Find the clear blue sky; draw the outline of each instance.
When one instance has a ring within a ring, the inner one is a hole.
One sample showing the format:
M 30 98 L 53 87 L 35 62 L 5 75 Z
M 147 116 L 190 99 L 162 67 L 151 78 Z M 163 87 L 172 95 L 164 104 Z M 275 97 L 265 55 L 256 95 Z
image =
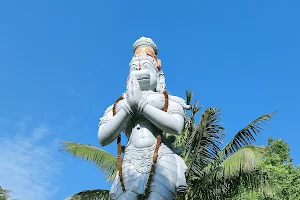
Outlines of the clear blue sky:
M 0 2 L 0 185 L 13 191 L 13 196 L 19 200 L 58 200 L 85 189 L 110 188 L 110 184 L 104 181 L 103 176 L 93 164 L 58 151 L 60 141 L 72 141 L 99 146 L 97 139 L 97 130 L 98 120 L 108 106 L 114 102 L 125 89 L 125 83 L 128 72 L 128 64 L 132 56 L 132 43 L 141 36 L 152 37 L 158 46 L 169 93 L 184 97 L 184 89 L 191 89 L 196 99 L 206 108 L 210 106 L 221 108 L 223 112 L 223 124 L 227 129 L 227 138 L 231 138 L 237 131 L 262 114 L 276 110 L 278 113 L 265 129 L 264 134 L 258 138 L 257 145 L 266 144 L 268 137 L 282 138 L 289 143 L 295 166 L 300 163 L 299 129 L 300 95 L 299 88 L 300 56 L 300 2 L 296 0 L 284 1 L 269 0 L 263 1 L 136 1 L 18 1 L 13 0 Z M 104 148 L 115 154 L 116 145 L 112 144 Z

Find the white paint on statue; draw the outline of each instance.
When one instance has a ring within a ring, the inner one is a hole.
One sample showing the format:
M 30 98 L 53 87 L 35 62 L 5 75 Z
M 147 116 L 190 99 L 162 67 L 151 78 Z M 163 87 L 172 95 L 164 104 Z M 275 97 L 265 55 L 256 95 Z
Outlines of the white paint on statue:
M 125 187 L 125 191 L 122 191 L 119 174 L 117 175 L 110 190 L 110 194 L 113 199 L 121 200 L 125 199 L 130 200 L 136 200 L 141 198 L 138 196 L 144 194 L 152 164 L 152 160 L 158 133 L 162 131 L 168 133 L 177 135 L 180 134 L 184 126 L 184 109 L 188 109 L 189 107 L 182 98 L 174 96 L 168 95 L 168 108 L 166 112 L 162 111 L 165 104 L 165 97 L 163 93 L 166 88 L 164 74 L 158 66 L 157 51 L 157 47 L 153 41 L 149 38 L 142 37 L 134 43 L 134 50 L 135 54 L 130 63 L 130 73 L 127 82 L 127 87 L 126 91 L 123 95 L 123 99 L 116 104 L 116 115 L 113 116 L 113 105 L 108 108 L 100 120 L 98 134 L 98 138 L 101 145 L 108 145 L 117 138 L 121 131 L 125 132 L 128 138 L 128 142 L 125 148 L 125 152 L 122 167 L 122 174 Z M 176 192 L 184 192 L 187 186 L 185 176 L 185 172 L 187 168 L 182 158 L 176 154 L 177 152 L 168 144 L 168 140 L 163 136 L 162 144 L 159 149 L 155 172 L 152 179 L 149 193 L 146 199 L 162 199 L 173 200 L 174 196 Z M 140 47 L 144 48 L 142 52 L 136 53 Z

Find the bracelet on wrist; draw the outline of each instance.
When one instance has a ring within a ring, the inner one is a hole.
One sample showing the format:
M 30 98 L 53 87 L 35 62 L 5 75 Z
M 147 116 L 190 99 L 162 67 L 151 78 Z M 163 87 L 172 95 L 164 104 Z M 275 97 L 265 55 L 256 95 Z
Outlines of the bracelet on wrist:
M 130 107 L 127 102 L 124 102 L 123 106 L 122 107 L 125 112 L 129 115 L 133 115 L 133 111 Z
M 138 108 L 139 112 L 142 112 L 147 105 L 149 103 L 145 100 L 141 100 L 138 105 Z

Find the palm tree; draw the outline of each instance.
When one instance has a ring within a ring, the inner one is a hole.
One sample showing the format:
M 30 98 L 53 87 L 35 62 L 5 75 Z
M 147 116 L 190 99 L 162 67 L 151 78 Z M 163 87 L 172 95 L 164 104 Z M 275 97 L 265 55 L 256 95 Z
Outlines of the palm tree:
M 274 113 L 264 114 L 253 121 L 238 132 L 228 144 L 221 148 L 225 134 L 225 130 L 220 124 L 220 109 L 212 108 L 206 109 L 202 114 L 199 122 L 195 124 L 195 116 L 203 107 L 198 105 L 196 100 L 192 105 L 190 110 L 186 112 L 187 120 L 183 131 L 176 139 L 173 145 L 177 148 L 181 148 L 182 151 L 181 156 L 189 167 L 186 173 L 188 186 L 186 193 L 177 196 L 181 199 L 192 199 L 196 198 L 205 199 L 224 199 L 229 198 L 237 193 L 240 185 L 255 187 L 263 186 L 262 181 L 266 181 L 266 175 L 260 172 L 258 168 L 259 164 L 262 159 L 265 152 L 263 148 L 254 147 L 250 144 L 255 141 L 255 137 L 261 133 L 262 128 Z M 90 161 L 94 162 L 105 175 L 107 180 L 112 181 L 117 171 L 117 157 L 99 148 L 88 145 L 70 142 L 64 142 L 63 150 L 72 154 L 77 157 L 81 157 Z M 78 193 L 68 198 L 69 200 L 78 199 L 108 199 L 108 190 L 87 190 Z M 190 105 L 192 97 L 192 91 L 186 91 L 186 102 Z

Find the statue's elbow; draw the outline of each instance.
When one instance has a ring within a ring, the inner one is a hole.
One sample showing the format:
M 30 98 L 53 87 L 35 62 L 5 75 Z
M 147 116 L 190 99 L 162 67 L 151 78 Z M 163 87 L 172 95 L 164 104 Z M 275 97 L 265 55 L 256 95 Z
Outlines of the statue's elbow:
M 107 143 L 101 142 L 100 141 L 100 145 L 103 147 L 107 145 Z
M 177 135 L 180 135 L 183 129 L 183 125 L 180 125 L 176 127 L 174 131 L 176 132 L 173 134 Z
M 181 133 L 181 129 L 179 128 L 175 128 L 168 131 L 168 132 L 174 135 L 180 135 Z
M 179 130 L 175 130 L 175 135 L 180 135 L 181 133 L 181 129 L 177 129 Z
M 98 140 L 101 146 L 104 146 L 108 145 L 107 138 L 106 140 L 105 134 L 103 134 L 100 127 L 99 126 L 98 133 Z
M 105 146 L 109 144 L 106 139 L 100 136 L 99 135 L 98 133 L 98 140 L 101 146 Z
M 184 125 L 184 118 L 180 115 L 176 115 L 174 116 L 176 120 L 173 121 L 172 125 L 172 129 L 170 133 L 176 135 L 180 135 L 183 129 Z

